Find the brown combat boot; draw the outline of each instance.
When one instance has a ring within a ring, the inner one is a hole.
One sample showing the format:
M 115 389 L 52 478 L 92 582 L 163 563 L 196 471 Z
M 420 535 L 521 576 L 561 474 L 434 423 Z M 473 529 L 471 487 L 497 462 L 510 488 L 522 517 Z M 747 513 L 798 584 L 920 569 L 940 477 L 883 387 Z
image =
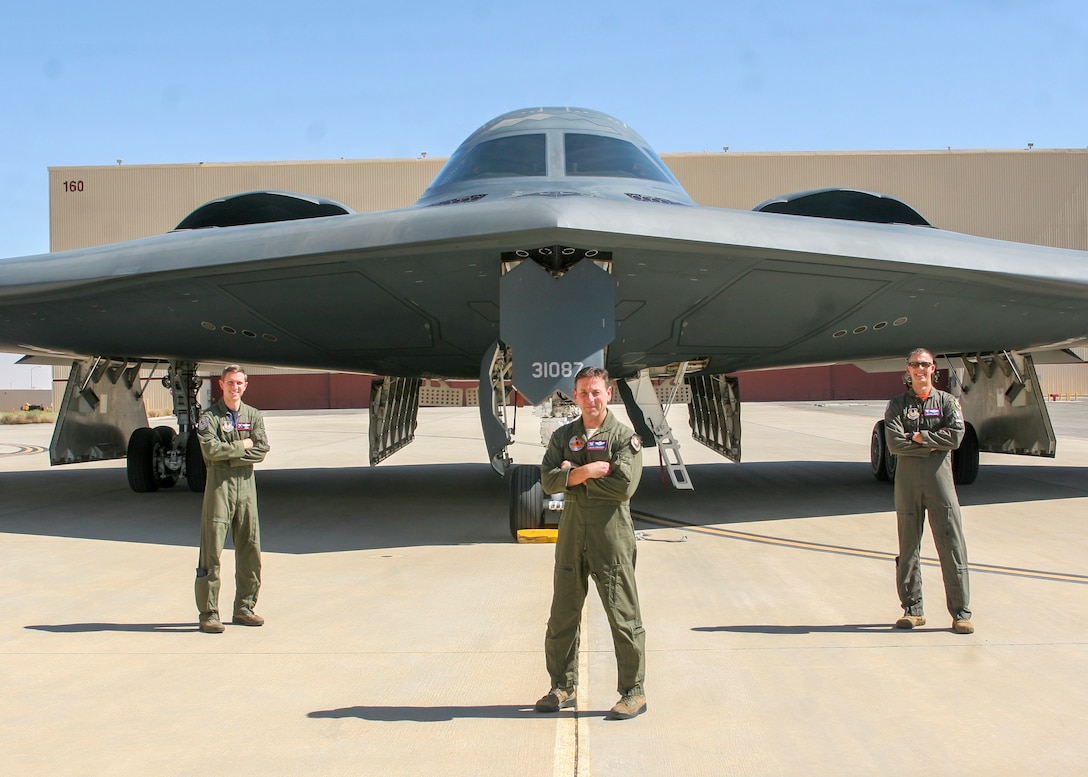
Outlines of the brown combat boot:
M 256 627 L 261 626 L 265 623 L 265 619 L 261 616 L 257 615 L 247 608 L 243 608 L 234 614 L 232 618 L 232 624 L 250 626 Z
M 647 703 L 645 695 L 638 695 L 624 694 L 616 704 L 611 709 L 609 713 L 609 718 L 615 720 L 622 720 L 634 718 L 647 710 Z
M 911 629 L 925 625 L 926 621 L 924 616 L 905 615 L 895 622 L 894 627 L 898 629 Z
M 217 613 L 211 613 L 207 615 L 201 615 L 199 621 L 199 631 L 212 634 L 224 633 L 225 629 Z
M 572 687 L 568 689 L 556 688 L 552 689 L 549 693 L 536 702 L 534 709 L 538 712 L 543 713 L 550 713 L 557 712 L 561 709 L 576 706 L 576 689 Z

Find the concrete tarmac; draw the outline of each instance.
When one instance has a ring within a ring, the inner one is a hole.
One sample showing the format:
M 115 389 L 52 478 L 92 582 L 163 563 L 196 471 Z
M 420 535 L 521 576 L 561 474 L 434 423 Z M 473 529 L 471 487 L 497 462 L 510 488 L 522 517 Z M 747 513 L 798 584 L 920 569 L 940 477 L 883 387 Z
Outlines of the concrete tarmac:
M 147 495 L 128 490 L 123 461 L 48 468 L 49 426 L 0 426 L 0 765 L 11 775 L 549 775 L 1016 775 L 1083 775 L 1088 726 L 1088 402 L 1051 405 L 1059 440 L 1057 459 L 983 455 L 978 481 L 960 490 L 972 575 L 973 636 L 952 634 L 929 530 L 923 544 L 928 624 L 910 632 L 890 628 L 900 613 L 894 585 L 895 524 L 891 489 L 868 472 L 869 433 L 883 403 L 745 404 L 743 465 L 732 465 L 690 440 L 683 407 L 669 413 L 696 490 L 679 493 L 662 484 L 652 448 L 634 507 L 639 516 L 638 579 L 647 635 L 647 713 L 628 722 L 604 719 L 617 697 L 611 640 L 601 605 L 591 592 L 584 617 L 578 709 L 537 715 L 531 704 L 548 689 L 542 646 L 550 596 L 553 545 L 518 545 L 509 539 L 506 486 L 487 464 L 475 409 L 423 409 L 416 442 L 375 468 L 367 466 L 366 412 L 267 413 L 272 450 L 258 475 L 264 557 L 261 629 L 229 625 L 221 636 L 198 633 L 192 592 L 201 499 L 184 485 Z M 538 464 L 543 454 L 536 417 L 519 410 L 515 462 Z M 226 552 L 221 604 L 229 617 L 234 559 Z

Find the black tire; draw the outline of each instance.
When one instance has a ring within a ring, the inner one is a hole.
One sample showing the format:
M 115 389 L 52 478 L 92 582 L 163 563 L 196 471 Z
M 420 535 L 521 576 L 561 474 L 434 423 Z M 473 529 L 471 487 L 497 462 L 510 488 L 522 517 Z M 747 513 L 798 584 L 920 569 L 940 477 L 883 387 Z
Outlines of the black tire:
M 521 465 L 513 468 L 510 475 L 510 505 L 510 527 L 513 538 L 517 539 L 518 530 L 543 528 L 544 496 L 540 478 L 540 468 L 535 466 Z
M 149 493 L 157 491 L 159 487 L 158 482 L 155 476 L 153 463 L 156 445 L 159 444 L 159 436 L 152 427 L 141 427 L 134 431 L 128 440 L 126 469 L 130 488 L 137 493 Z
M 158 439 L 158 447 L 154 454 L 153 460 L 162 455 L 171 448 L 177 435 L 174 429 L 168 426 L 159 426 L 154 429 Z M 156 475 L 156 481 L 159 488 L 171 488 L 177 483 L 180 473 L 172 471 L 168 471 L 163 468 L 161 476 Z M 153 465 L 153 469 L 158 473 L 158 468 Z
M 969 485 L 976 480 L 979 469 L 979 445 L 977 435 L 972 425 L 968 423 L 965 427 L 965 434 L 958 449 L 953 451 L 951 462 L 954 482 L 958 485 Z
M 190 490 L 199 493 L 204 492 L 207 481 L 207 473 L 206 464 L 201 452 L 198 438 L 195 429 L 190 428 L 187 439 L 185 457 L 185 473 Z
M 886 481 L 894 483 L 896 473 L 898 457 L 889 451 L 885 450 L 885 465 Z
M 871 437 L 870 454 L 871 472 L 878 481 L 885 482 L 889 480 L 886 463 L 889 454 L 887 450 L 884 432 L 886 423 L 882 419 L 874 425 Z

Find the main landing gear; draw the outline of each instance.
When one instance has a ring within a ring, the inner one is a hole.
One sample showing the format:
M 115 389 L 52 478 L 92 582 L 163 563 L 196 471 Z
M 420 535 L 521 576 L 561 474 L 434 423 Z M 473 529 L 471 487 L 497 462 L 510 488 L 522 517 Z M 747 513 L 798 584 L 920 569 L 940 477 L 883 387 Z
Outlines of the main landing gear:
M 196 422 L 200 414 L 200 407 L 197 396 L 203 382 L 196 371 L 196 364 L 187 362 L 172 362 L 162 384 L 172 392 L 175 414 L 178 420 L 179 432 L 168 426 L 136 428 L 128 440 L 126 467 L 130 488 L 137 493 L 146 493 L 172 487 L 184 476 L 191 491 L 203 493 L 207 478 L 207 472 L 196 432 Z
M 969 485 L 977 479 L 979 464 L 979 442 L 973 425 L 966 422 L 964 436 L 959 448 L 952 452 L 952 466 L 954 482 L 959 485 Z M 874 425 L 871 436 L 870 455 L 870 462 L 873 475 L 878 481 L 893 482 L 895 478 L 897 457 L 888 450 L 885 437 L 885 423 L 882 419 Z
M 540 467 L 528 465 L 515 465 L 509 473 L 509 514 L 511 535 L 516 539 L 520 529 L 539 529 L 544 527 L 545 506 Z

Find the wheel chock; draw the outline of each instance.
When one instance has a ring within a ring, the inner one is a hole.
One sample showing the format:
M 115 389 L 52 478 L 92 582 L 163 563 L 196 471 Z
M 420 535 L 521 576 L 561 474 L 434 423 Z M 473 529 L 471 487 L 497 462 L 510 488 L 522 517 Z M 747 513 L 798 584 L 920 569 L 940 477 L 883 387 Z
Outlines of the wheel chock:
M 541 529 L 519 529 L 517 533 L 517 539 L 518 543 L 555 543 L 557 540 L 558 528 L 543 528 Z

